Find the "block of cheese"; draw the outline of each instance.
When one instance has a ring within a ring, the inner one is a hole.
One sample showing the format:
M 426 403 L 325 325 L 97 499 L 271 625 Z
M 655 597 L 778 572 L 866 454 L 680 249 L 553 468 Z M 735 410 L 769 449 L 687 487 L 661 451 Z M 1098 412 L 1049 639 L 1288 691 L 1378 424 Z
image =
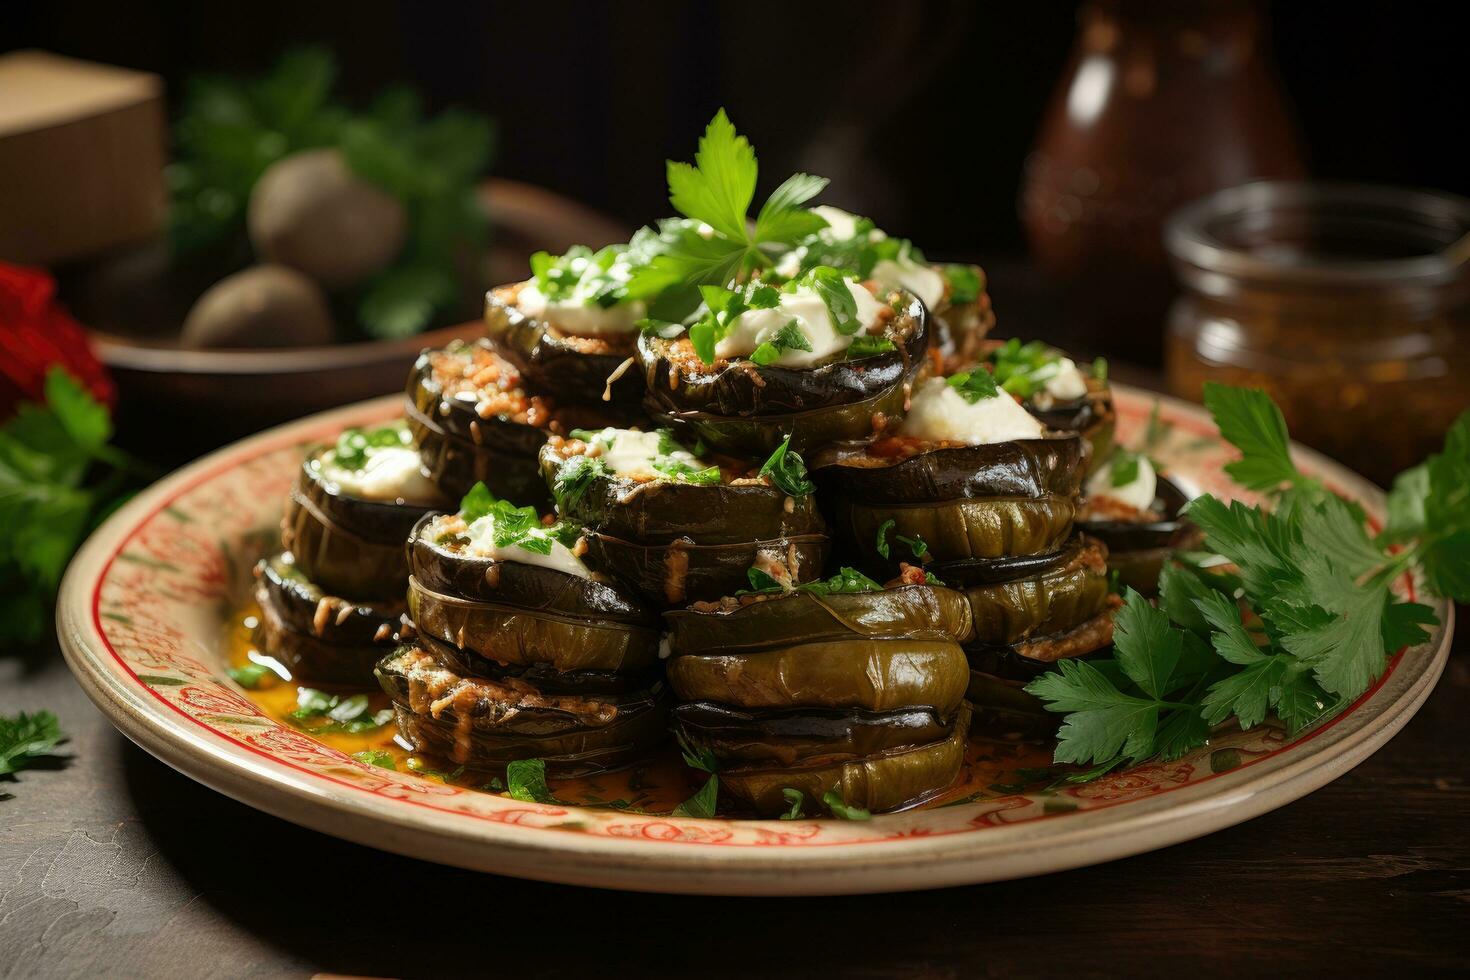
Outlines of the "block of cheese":
M 160 234 L 167 208 L 163 170 L 166 160 L 166 121 L 163 83 L 156 75 L 65 58 L 34 50 L 0 55 L 0 260 L 50 266 Z

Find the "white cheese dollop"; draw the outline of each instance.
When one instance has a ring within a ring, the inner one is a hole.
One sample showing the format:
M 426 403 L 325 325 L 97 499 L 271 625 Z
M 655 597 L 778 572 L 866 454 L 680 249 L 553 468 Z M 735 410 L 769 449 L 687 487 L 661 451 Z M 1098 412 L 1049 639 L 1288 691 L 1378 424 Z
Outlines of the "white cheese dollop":
M 905 249 L 896 259 L 882 259 L 875 263 L 871 273 L 872 279 L 885 289 L 902 288 L 918 296 L 929 310 L 933 311 L 945 295 L 945 282 L 943 276 L 931 266 L 914 261 Z
M 468 540 L 466 551 L 469 556 L 549 568 L 582 578 L 590 578 L 590 573 L 586 565 L 567 547 L 559 541 L 552 539 L 550 553 L 544 555 L 519 545 L 496 546 L 495 541 L 495 523 L 493 513 L 480 518 L 470 524 L 465 533 Z
M 785 367 L 808 367 L 851 346 L 855 334 L 842 334 L 836 329 L 826 305 L 820 295 L 808 285 L 801 285 L 792 292 L 781 292 L 778 306 L 770 309 L 747 310 L 730 323 L 728 333 L 715 346 L 716 357 L 727 359 L 749 356 L 761 343 L 773 341 L 786 324 L 795 319 L 812 350 L 783 349 L 773 364 Z M 865 331 L 876 322 L 883 305 L 855 281 L 843 280 L 856 304 L 856 318 L 861 325 L 860 330 Z
M 323 461 L 322 475 L 342 492 L 361 499 L 375 501 L 401 501 L 414 504 L 431 504 L 441 499 L 438 489 L 423 471 L 420 455 L 416 448 L 391 446 L 369 448 L 365 465 L 359 470 L 351 470 L 338 465 L 332 455 Z
M 598 336 L 610 334 L 625 334 L 636 329 L 638 321 L 646 315 L 646 305 L 641 301 L 625 301 L 605 308 L 576 292 L 567 299 L 550 300 L 531 282 L 527 282 L 518 292 L 516 306 L 528 316 L 545 321 L 563 332 L 579 336 Z
M 1072 359 L 1063 356 L 1057 363 L 1056 373 L 1045 381 L 1045 391 L 1055 399 L 1062 401 L 1074 401 L 1086 395 L 1088 391 L 1086 379 Z
M 668 453 L 659 452 L 664 439 L 657 431 L 646 432 L 608 427 L 602 430 L 586 441 L 601 448 L 602 452 L 600 458 L 609 471 L 616 475 L 644 479 L 656 479 L 663 475 L 653 468 L 654 460 L 661 458 L 671 460 L 701 470 L 710 465 L 683 448 L 674 448 Z
M 1157 475 L 1147 456 L 1138 456 L 1138 472 L 1131 481 L 1121 486 L 1113 486 L 1113 468 L 1111 460 L 1099 468 L 1089 479 L 1087 485 L 1087 495 L 1091 497 L 1105 497 L 1141 511 L 1149 510 L 1153 506 L 1157 493 Z
M 910 409 L 898 431 L 900 435 L 931 441 L 951 441 L 974 445 L 1040 438 L 1043 433 L 1043 425 L 1003 390 L 993 397 L 970 402 L 942 378 L 930 378 L 913 392 Z

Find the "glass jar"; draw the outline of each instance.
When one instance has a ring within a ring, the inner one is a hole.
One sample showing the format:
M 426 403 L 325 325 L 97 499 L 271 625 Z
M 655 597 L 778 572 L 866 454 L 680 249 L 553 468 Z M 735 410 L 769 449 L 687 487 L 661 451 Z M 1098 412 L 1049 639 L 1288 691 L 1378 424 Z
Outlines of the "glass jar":
M 1178 211 L 1166 223 L 1165 242 L 1173 269 L 1185 290 L 1170 310 L 1165 354 L 1170 385 L 1176 394 L 1199 401 L 1206 380 L 1264 388 L 1281 405 L 1293 437 L 1338 459 L 1382 483 L 1438 448 L 1451 421 L 1470 405 L 1470 201 L 1452 195 L 1363 185 L 1261 182 L 1217 192 Z

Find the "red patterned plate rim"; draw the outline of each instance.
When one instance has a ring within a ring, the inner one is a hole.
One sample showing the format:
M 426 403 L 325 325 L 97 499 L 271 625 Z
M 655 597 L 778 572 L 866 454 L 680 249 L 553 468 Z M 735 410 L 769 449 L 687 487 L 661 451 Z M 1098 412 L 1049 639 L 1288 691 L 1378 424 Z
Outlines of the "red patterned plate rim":
M 1063 800 L 1020 794 L 949 807 L 876 817 L 870 823 L 701 820 L 642 816 L 605 810 L 520 803 L 362 764 L 265 716 L 226 678 L 219 649 L 227 611 L 240 594 L 239 571 L 268 537 L 304 444 L 398 412 L 402 398 L 391 396 L 315 415 L 227 446 L 153 485 L 101 526 L 70 565 L 58 606 L 58 630 L 68 662 L 85 690 L 121 731 L 153 754 L 204 784 L 276 815 L 347 839 L 448 864 L 533 878 L 626 889 L 735 894 L 857 893 L 1004 879 L 1089 864 L 1161 847 L 1243 821 L 1312 791 L 1363 760 L 1402 727 L 1428 695 L 1444 666 L 1453 625 L 1449 603 L 1435 606 L 1442 622 L 1427 644 L 1394 657 L 1384 678 L 1345 712 L 1292 738 L 1272 727 L 1220 736 L 1211 746 L 1174 763 L 1145 766 L 1063 791 Z M 1221 468 L 1232 455 L 1198 406 L 1117 385 L 1120 436 L 1126 440 L 1142 425 L 1156 398 L 1172 432 L 1161 452 L 1175 471 L 1217 494 L 1231 490 Z M 1384 495 L 1370 483 L 1312 451 L 1293 447 L 1299 464 L 1381 517 Z M 1229 748 L 1243 761 L 1224 772 L 1212 772 L 1211 758 Z

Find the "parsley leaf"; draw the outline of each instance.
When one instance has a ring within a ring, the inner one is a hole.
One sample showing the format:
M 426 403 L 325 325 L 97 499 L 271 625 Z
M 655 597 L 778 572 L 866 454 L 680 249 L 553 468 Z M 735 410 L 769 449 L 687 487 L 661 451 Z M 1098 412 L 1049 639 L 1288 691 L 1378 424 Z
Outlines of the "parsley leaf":
M 1281 411 L 1263 390 L 1206 382 L 1204 386 L 1204 403 L 1214 418 L 1222 436 L 1241 451 L 1243 459 L 1225 465 L 1226 472 L 1240 485 L 1253 490 L 1274 490 L 1285 484 L 1317 484 L 1298 471 L 1289 454 L 1287 428 Z
M 1063 356 L 1061 352 L 1039 341 L 1032 341 L 1024 344 L 1017 338 L 1011 338 L 988 354 L 986 360 L 990 364 L 996 383 L 1007 392 L 1021 399 L 1028 399 L 1044 388 L 1046 383 L 1060 373 Z
M 575 508 L 582 495 L 586 493 L 597 479 L 607 476 L 608 472 L 605 462 L 600 458 L 581 456 L 574 456 L 560 465 L 552 482 L 552 492 L 559 509 L 564 512 Z
M 779 819 L 786 820 L 802 819 L 804 815 L 803 811 L 805 802 L 805 795 L 801 790 L 786 786 L 782 791 L 783 796 L 789 803 L 789 809 L 780 815 Z
M 898 349 L 893 341 L 887 337 L 875 336 L 868 334 L 856 335 L 844 354 L 847 360 L 855 360 Z
M 791 436 L 787 435 L 762 466 L 758 473 L 759 477 L 769 477 L 774 485 L 784 493 L 793 497 L 800 497 L 816 492 L 815 484 L 809 479 L 804 461 L 799 453 L 789 449 Z
M 256 663 L 250 663 L 237 667 L 229 668 L 228 673 L 232 680 L 248 690 L 254 690 L 259 688 L 264 684 L 273 683 L 278 677 L 270 667 Z
M 708 224 L 716 231 L 730 239 L 743 241 L 746 234 L 746 215 L 755 191 L 758 167 L 754 151 L 747 139 L 736 132 L 725 111 L 720 108 L 699 141 L 694 165 L 672 161 L 666 164 L 671 203 L 680 213 Z
M 0 716 L 0 776 L 12 775 L 35 760 L 51 753 L 65 739 L 55 715 L 48 711 L 39 711 L 32 714 L 21 713 L 13 717 Z
M 357 760 L 379 768 L 396 771 L 396 762 L 391 753 L 383 750 L 365 750 L 353 753 L 353 758 Z
M 896 524 L 896 520 L 891 518 L 884 521 L 879 527 L 876 536 L 875 548 L 882 558 L 886 559 L 890 557 L 890 546 L 887 540 L 888 533 L 893 529 Z
M 571 529 L 559 522 L 550 526 L 543 525 L 535 508 L 530 506 L 518 507 L 507 501 L 495 497 L 482 482 L 477 482 L 461 501 L 459 515 L 469 526 L 486 519 L 491 521 L 491 540 L 496 549 L 516 547 L 541 555 L 550 555 L 556 543 L 566 537 Z M 561 469 L 556 482 L 561 484 Z M 576 457 L 583 460 L 587 457 Z
M 848 278 L 834 267 L 818 266 L 807 272 L 807 282 L 822 300 L 827 309 L 834 331 L 844 335 L 857 334 L 864 326 L 857 317 L 857 303 L 848 285 Z
M 998 396 L 1000 391 L 993 375 L 981 367 L 971 372 L 963 372 L 952 375 L 945 382 L 971 404 Z
M 709 819 L 716 815 L 719 786 L 718 775 L 711 775 L 699 790 L 687 800 L 676 806 L 671 815 L 676 816 Z
M 979 267 L 971 265 L 955 264 L 948 264 L 943 267 L 942 271 L 949 288 L 948 302 L 955 307 L 976 301 L 985 290 L 986 286 L 983 274 Z
M 506 795 L 519 801 L 548 804 L 557 802 L 546 781 L 546 765 L 543 759 L 524 759 L 510 762 L 507 766 L 507 786 Z
M 1120 447 L 1114 451 L 1110 460 L 1111 486 L 1117 488 L 1126 486 L 1137 480 L 1140 472 L 1140 454 L 1130 452 Z
M 837 789 L 833 788 L 825 792 L 821 800 L 835 818 L 851 821 L 866 821 L 871 819 L 872 815 L 870 811 L 864 808 L 847 804 Z

